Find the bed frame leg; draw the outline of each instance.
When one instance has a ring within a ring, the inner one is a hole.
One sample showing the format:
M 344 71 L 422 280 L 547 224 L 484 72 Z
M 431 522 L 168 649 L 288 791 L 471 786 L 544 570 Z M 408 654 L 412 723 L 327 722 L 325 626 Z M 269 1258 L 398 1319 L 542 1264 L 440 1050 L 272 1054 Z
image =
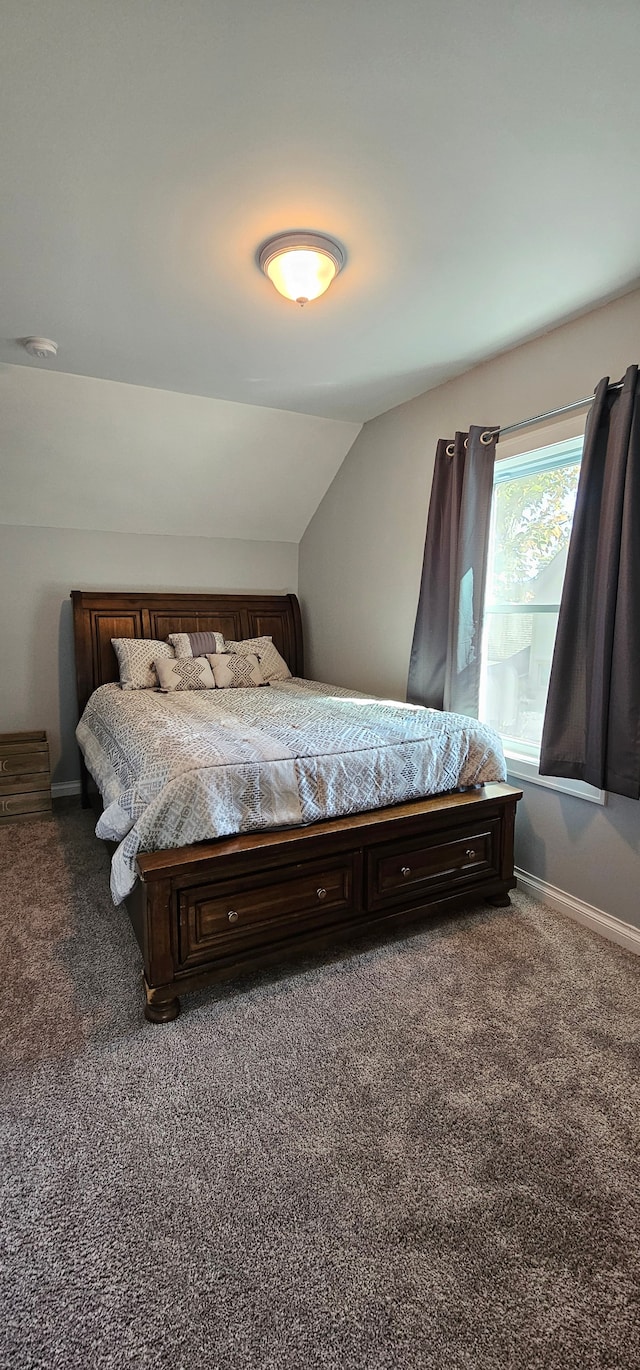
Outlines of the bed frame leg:
M 180 999 L 176 996 L 172 996 L 165 990 L 156 990 L 148 986 L 145 979 L 145 1000 L 144 1015 L 147 1020 L 154 1023 L 166 1023 L 176 1019 L 180 1011 Z
M 89 776 L 88 771 L 82 754 L 80 754 L 80 769 L 81 791 L 81 807 L 87 810 L 90 806 L 89 789 L 88 790 Z
M 511 900 L 509 895 L 507 892 L 488 896 L 484 899 L 489 905 L 497 907 L 511 907 Z

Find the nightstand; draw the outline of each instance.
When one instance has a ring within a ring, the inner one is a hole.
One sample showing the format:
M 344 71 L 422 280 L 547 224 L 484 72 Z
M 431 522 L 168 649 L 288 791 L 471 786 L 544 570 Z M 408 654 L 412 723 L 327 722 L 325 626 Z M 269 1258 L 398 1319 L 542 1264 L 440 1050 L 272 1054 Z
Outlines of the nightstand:
M 45 731 L 0 733 L 0 825 L 11 822 L 21 821 L 47 813 L 52 809 L 48 742 Z

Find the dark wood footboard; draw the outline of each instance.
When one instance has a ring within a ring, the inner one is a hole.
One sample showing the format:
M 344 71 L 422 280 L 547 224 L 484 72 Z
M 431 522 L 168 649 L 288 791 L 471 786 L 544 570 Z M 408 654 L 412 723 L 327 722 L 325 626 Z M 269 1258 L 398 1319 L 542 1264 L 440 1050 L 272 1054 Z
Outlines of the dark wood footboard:
M 249 967 L 285 961 L 302 949 L 330 947 L 378 926 L 394 927 L 485 899 L 508 905 L 508 893 L 516 884 L 513 872 L 513 840 L 515 809 L 522 792 L 504 784 L 491 784 L 470 793 L 446 795 L 300 828 L 253 834 L 139 856 L 140 881 L 126 903 L 144 958 L 145 1014 L 154 1023 L 176 1018 L 181 994 L 238 975 Z

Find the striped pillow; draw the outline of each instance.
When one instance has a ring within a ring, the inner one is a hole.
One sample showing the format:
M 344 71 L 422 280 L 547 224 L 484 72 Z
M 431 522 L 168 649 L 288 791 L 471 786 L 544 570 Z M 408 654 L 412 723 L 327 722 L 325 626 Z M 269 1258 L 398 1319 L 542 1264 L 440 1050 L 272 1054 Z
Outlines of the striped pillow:
M 174 649 L 177 658 L 199 657 L 211 653 L 224 652 L 224 638 L 222 634 L 217 632 L 198 632 L 196 633 L 176 633 L 168 635 L 168 642 Z

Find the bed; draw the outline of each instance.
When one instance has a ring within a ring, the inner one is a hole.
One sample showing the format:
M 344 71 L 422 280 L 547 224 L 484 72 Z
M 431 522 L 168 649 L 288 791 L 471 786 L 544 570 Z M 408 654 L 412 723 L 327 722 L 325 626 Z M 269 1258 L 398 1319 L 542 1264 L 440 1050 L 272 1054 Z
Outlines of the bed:
M 499 774 L 485 736 L 473 737 L 470 721 L 453 717 L 445 741 L 427 735 L 439 716 L 305 680 L 300 610 L 295 596 L 106 593 L 72 592 L 81 743 L 100 785 L 105 808 L 98 830 L 113 843 L 112 892 L 117 903 L 123 896 L 144 958 L 145 1017 L 163 1023 L 177 1016 L 181 994 L 239 974 L 254 965 L 282 962 L 302 949 L 328 947 L 374 927 L 393 927 L 481 899 L 508 905 L 513 876 L 513 828 L 519 791 L 497 780 L 460 791 L 449 788 L 483 774 L 481 748 L 486 750 L 484 773 Z M 166 639 L 170 633 L 215 632 L 233 641 L 269 635 L 295 677 L 268 689 L 194 692 L 171 700 L 153 691 L 120 692 L 112 638 Z M 119 739 L 128 739 L 127 765 L 134 755 L 144 783 L 144 804 L 134 786 L 110 780 L 108 739 Z M 261 738 L 261 771 L 286 804 L 271 808 L 267 783 L 255 784 L 244 753 Z M 212 839 L 194 822 L 196 793 L 208 796 L 204 807 L 215 816 Z M 246 772 L 241 809 L 221 808 L 216 796 L 233 793 L 231 780 Z M 157 764 L 140 761 L 138 742 L 145 734 L 153 739 Z M 82 755 L 82 801 L 90 803 L 89 775 Z M 374 775 L 380 807 L 364 777 Z M 449 792 L 416 798 L 439 784 Z M 261 804 L 246 800 L 262 789 Z

